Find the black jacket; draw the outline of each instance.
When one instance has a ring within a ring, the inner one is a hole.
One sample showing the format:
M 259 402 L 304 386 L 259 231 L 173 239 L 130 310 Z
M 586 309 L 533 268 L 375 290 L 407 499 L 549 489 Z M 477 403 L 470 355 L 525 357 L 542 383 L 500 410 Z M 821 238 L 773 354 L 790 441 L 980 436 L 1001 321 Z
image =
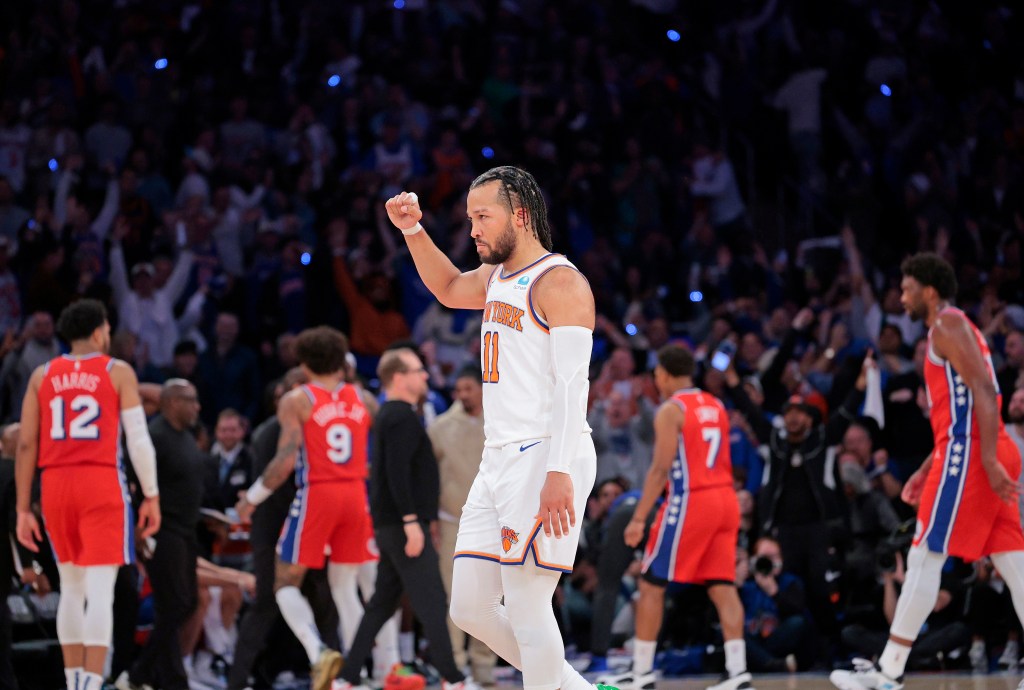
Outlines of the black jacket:
M 801 443 L 793 444 L 788 440 L 784 429 L 777 428 L 767 421 L 760 407 L 752 402 L 741 387 L 727 388 L 727 393 L 736 406 L 745 414 L 759 440 L 768 446 L 767 479 L 761 489 L 758 501 L 762 531 L 769 533 L 776 525 L 776 509 L 790 472 L 803 472 L 807 474 L 811 491 L 822 521 L 833 521 L 845 517 L 845 507 L 834 446 L 839 443 L 849 424 L 854 419 L 864 393 L 853 388 L 839 407 L 830 414 L 828 422 L 815 424 Z M 792 461 L 796 453 L 801 454 L 800 462 Z

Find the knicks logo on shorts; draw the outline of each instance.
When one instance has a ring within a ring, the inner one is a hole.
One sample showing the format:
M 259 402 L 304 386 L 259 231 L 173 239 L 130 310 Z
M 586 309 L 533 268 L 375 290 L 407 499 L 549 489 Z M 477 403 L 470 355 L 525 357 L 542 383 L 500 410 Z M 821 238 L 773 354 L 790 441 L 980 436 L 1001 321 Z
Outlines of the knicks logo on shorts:
M 508 527 L 501 527 L 501 542 L 504 552 L 508 553 L 513 545 L 517 544 L 519 540 L 519 534 L 510 528 Z

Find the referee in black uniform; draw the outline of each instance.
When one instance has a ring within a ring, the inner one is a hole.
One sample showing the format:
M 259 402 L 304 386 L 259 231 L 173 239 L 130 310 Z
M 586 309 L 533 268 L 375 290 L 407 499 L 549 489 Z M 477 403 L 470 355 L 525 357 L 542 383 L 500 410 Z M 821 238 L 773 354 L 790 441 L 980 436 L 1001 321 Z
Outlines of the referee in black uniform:
M 417 355 L 411 349 L 402 348 L 384 352 L 378 367 L 378 374 L 387 399 L 378 412 L 372 431 L 370 506 L 376 540 L 380 554 L 375 591 L 367 604 L 340 678 L 353 686 L 360 684 L 360 674 L 380 629 L 396 610 L 403 590 L 416 595 L 409 597 L 415 614 L 421 622 L 432 652 L 432 660 L 443 678 L 450 684 L 462 683 L 466 678 L 455 664 L 446 620 L 447 602 L 439 568 L 438 554 L 427 534 L 430 522 L 437 520 L 440 484 L 438 469 L 430 441 L 413 407 L 427 394 L 428 373 Z

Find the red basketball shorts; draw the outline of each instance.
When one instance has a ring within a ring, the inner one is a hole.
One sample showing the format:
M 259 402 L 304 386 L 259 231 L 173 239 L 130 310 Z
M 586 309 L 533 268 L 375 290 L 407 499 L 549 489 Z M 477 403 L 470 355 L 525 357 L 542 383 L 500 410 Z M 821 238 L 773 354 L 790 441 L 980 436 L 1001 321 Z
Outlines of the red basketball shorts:
M 299 488 L 292 503 L 277 546 L 278 554 L 283 562 L 300 564 L 315 569 L 323 568 L 327 560 L 339 564 L 358 564 L 378 559 L 368 507 L 365 483 L 360 480 L 319 482 Z
M 114 466 L 82 464 L 49 468 L 42 471 L 41 486 L 41 504 L 45 527 L 58 563 L 82 566 L 115 565 L 129 564 L 135 560 L 134 547 L 134 524 L 131 503 L 123 474 Z
M 660 580 L 682 583 L 702 584 L 710 582 L 734 582 L 735 576 L 736 548 L 740 517 L 739 507 L 735 492 L 730 485 L 672 495 L 662 505 L 650 530 L 644 558 L 644 574 Z

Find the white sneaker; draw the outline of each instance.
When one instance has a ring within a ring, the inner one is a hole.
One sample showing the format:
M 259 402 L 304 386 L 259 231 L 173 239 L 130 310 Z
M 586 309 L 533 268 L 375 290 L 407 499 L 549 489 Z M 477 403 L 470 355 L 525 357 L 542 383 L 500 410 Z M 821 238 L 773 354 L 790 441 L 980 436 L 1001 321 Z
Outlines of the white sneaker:
M 1014 672 L 1018 669 L 1018 659 L 1020 655 L 1018 642 L 1015 640 L 1008 640 L 1000 657 L 997 663 L 1000 670 Z
M 616 674 L 606 674 L 597 678 L 595 682 L 596 686 L 606 686 L 609 688 L 616 688 L 619 690 L 655 690 L 656 686 L 656 676 L 653 671 L 645 674 L 637 674 L 632 671 L 628 671 Z
M 984 641 L 980 640 L 973 641 L 968 654 L 973 673 L 987 673 L 988 669 L 988 661 L 986 649 Z
M 152 686 L 145 684 L 137 685 L 130 682 L 128 671 L 123 671 L 114 682 L 114 687 L 118 690 L 155 690 Z
M 363 684 L 357 685 L 353 685 L 339 678 L 337 678 L 332 681 L 331 690 L 373 690 L 367 685 Z
M 853 661 L 854 667 L 853 671 L 841 670 L 834 670 L 829 677 L 830 681 L 841 690 L 902 690 L 903 686 L 902 678 L 898 679 L 893 679 L 885 675 L 876 664 L 868 660 L 856 657 Z
M 751 683 L 752 677 L 749 672 L 744 672 L 731 677 L 727 677 L 718 683 L 707 688 L 707 690 L 754 690 Z
M 482 690 L 482 687 L 473 680 L 470 676 L 466 676 L 463 681 L 455 683 L 450 683 L 442 680 L 442 685 L 441 683 L 442 690 Z

